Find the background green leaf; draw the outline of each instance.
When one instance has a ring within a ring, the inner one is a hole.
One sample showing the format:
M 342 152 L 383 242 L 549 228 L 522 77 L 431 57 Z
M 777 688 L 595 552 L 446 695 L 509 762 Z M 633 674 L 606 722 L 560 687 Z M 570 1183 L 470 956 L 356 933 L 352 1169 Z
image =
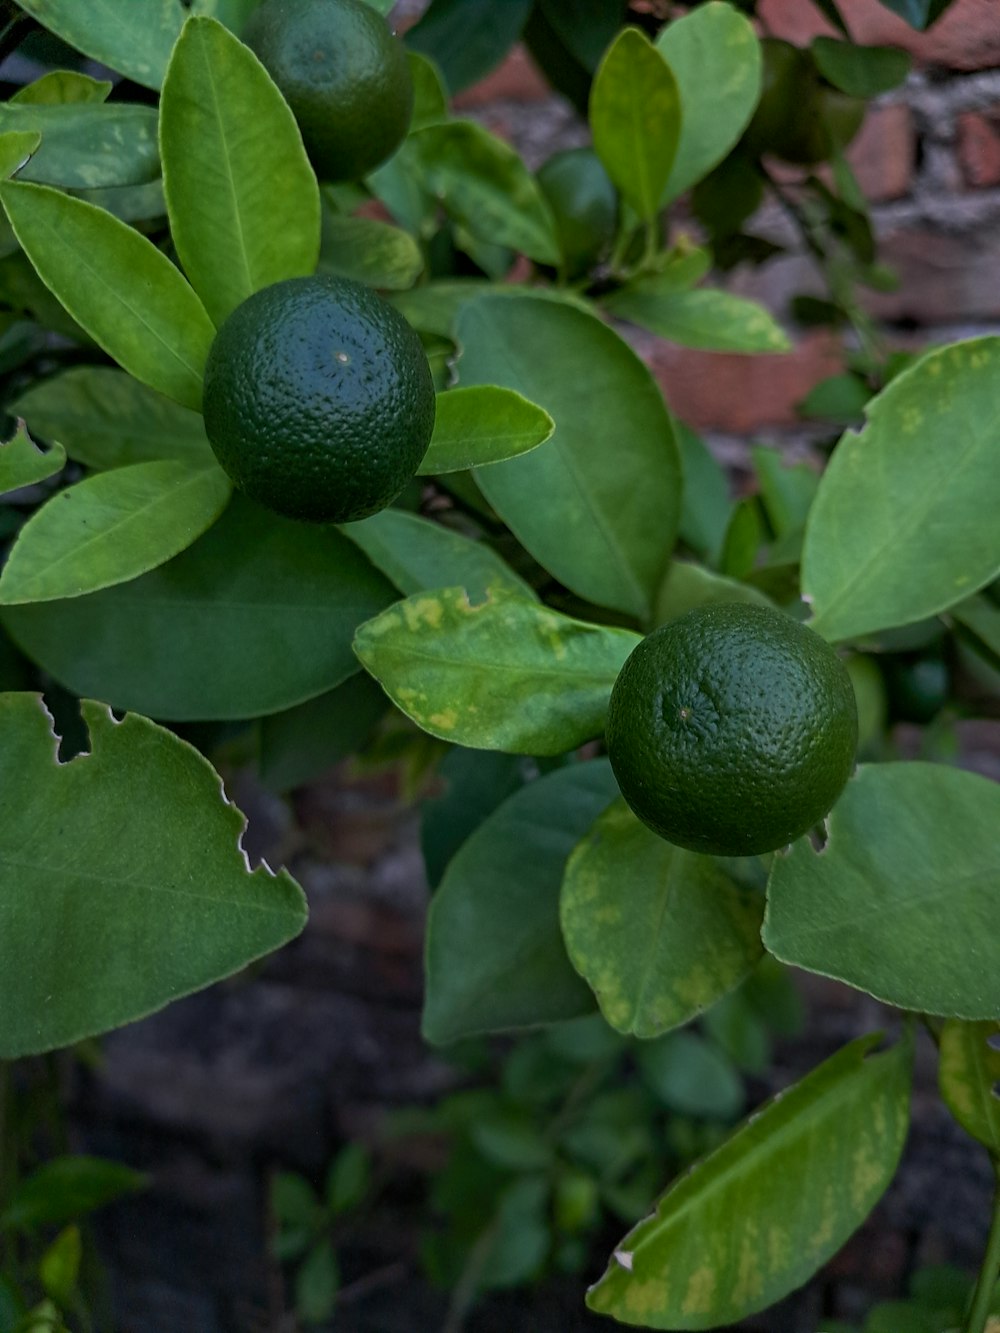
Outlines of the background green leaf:
M 801 839 L 773 861 L 763 937 L 766 948 L 784 961 L 846 982 L 900 1008 L 969 1019 L 1000 1018 L 1000 786 L 984 778 L 937 764 L 906 762 L 863 766 L 848 784 L 828 818 L 828 838 L 822 853 L 814 851 L 808 839 Z
M 481 600 L 491 587 L 502 588 L 526 598 L 536 598 L 533 590 L 489 546 L 416 514 L 389 508 L 358 522 L 344 525 L 340 531 L 364 551 L 373 564 L 405 595 L 446 586 L 462 586 L 473 600 Z
M 641 326 L 679 345 L 707 350 L 749 353 L 782 352 L 790 349 L 788 337 L 767 310 L 756 302 L 717 289 L 707 288 L 661 294 L 655 278 L 648 286 L 641 281 L 620 289 L 603 303 L 612 314 Z
M 663 196 L 663 204 L 676 198 L 720 163 L 740 138 L 753 113 L 760 96 L 762 63 L 758 39 L 748 18 L 723 0 L 710 0 L 688 14 L 664 26 L 654 43 L 672 71 L 677 84 L 680 104 L 680 134 L 676 153 Z
M 23 423 L 19 423 L 11 439 L 0 443 L 0 495 L 43 481 L 61 471 L 66 461 L 66 454 L 61 444 L 56 443 L 46 452 L 41 451 L 30 437 Z
M 548 413 L 512 389 L 484 385 L 450 389 L 437 395 L 434 429 L 428 450 L 418 470 L 420 475 L 435 475 L 503 461 L 530 451 L 550 438 L 555 427 Z
M 458 368 L 460 384 L 500 384 L 517 390 L 546 410 L 556 423 L 555 433 L 543 448 L 476 473 L 476 480 L 487 499 L 535 558 L 579 596 L 646 619 L 675 538 L 680 511 L 681 471 L 672 425 L 658 388 L 647 368 L 623 341 L 600 320 L 571 305 L 520 295 L 485 294 L 461 307 L 455 327 L 461 353 Z
M 995 1155 L 1000 1151 L 1000 1101 L 995 1090 L 1000 1078 L 1000 1051 L 993 1045 L 1000 1034 L 1000 1025 L 995 1021 L 973 1023 L 959 1020 L 949 1020 L 942 1026 L 939 1037 L 939 1087 L 943 1099 L 958 1123 Z
M 12 404 L 12 410 L 24 417 L 33 433 L 64 446 L 69 457 L 95 471 L 170 457 L 203 468 L 214 461 L 200 413 L 180 405 L 144 385 L 121 370 L 102 366 L 76 366 L 48 379 L 37 380 Z
M 681 128 L 681 111 L 677 81 L 665 60 L 639 29 L 627 27 L 618 35 L 598 68 L 590 95 L 589 116 L 594 148 L 619 192 L 641 218 L 649 222 L 655 216 L 675 159 Z
M 160 173 L 157 143 L 157 118 L 155 108 L 125 102 L 117 103 L 76 103 L 63 105 L 18 103 L 0 105 L 0 132 L 38 132 L 42 142 L 30 160 L 19 172 L 19 179 L 64 187 L 88 188 L 142 184 L 156 179 Z
M 256 56 L 215 19 L 191 17 L 175 46 L 163 85 L 160 109 L 160 139 L 165 193 L 173 242 L 193 287 L 217 326 L 251 293 L 284 279 L 312 274 L 316 269 L 320 237 L 320 192 L 291 109 Z
M 149 88 L 159 89 L 173 44 L 180 32 L 185 12 L 179 0 L 149 0 L 140 9 L 129 0 L 90 0 L 82 8 L 78 0 L 18 0 L 19 5 L 46 27 L 78 50 Z
M 9 103 L 20 105 L 54 105 L 100 103 L 106 102 L 114 85 L 111 80 L 99 80 L 77 71 L 59 69 L 50 71 L 22 87 L 10 97 Z
M 829 1259 L 865 1218 L 892 1178 L 908 1128 L 912 1047 L 908 1040 L 881 1054 L 868 1054 L 879 1039 L 877 1033 L 850 1044 L 753 1115 L 720 1146 L 669 1187 L 652 1215 L 639 1223 L 619 1245 L 603 1278 L 587 1294 L 590 1308 L 629 1324 L 658 1329 L 708 1329 L 735 1322 L 770 1305 L 801 1284 Z
M 259 769 L 261 781 L 268 789 L 283 792 L 316 778 L 359 749 L 390 705 L 380 686 L 366 672 L 358 671 L 334 689 L 290 709 L 263 717 L 259 724 Z
M 120 1163 L 82 1154 L 50 1158 L 18 1183 L 0 1215 L 0 1228 L 29 1229 L 41 1226 L 56 1226 L 79 1218 L 127 1194 L 142 1188 L 147 1181 L 144 1175 Z
M 866 407 L 867 423 L 862 432 L 843 435 L 823 476 L 807 527 L 802 559 L 802 589 L 813 610 L 812 628 L 831 639 L 844 639 L 922 619 L 959 602 L 1000 573 L 1000 537 L 993 516 L 1000 503 L 1000 470 L 995 465 L 1000 439 L 1000 339 L 990 336 L 957 343 L 927 355 L 890 382 Z
M 432 0 L 417 23 L 406 32 L 406 45 L 430 58 L 442 73 L 452 93 L 458 92 L 479 80 L 500 62 L 519 35 L 532 4 L 532 0 L 506 0 L 499 6 L 492 0 Z
M 898 48 L 886 46 L 864 46 L 827 37 L 816 37 L 811 44 L 810 50 L 821 73 L 833 85 L 852 97 L 869 98 L 890 90 L 905 81 L 912 63 L 908 53 Z
M 132 715 L 117 723 L 107 708 L 85 701 L 82 707 L 90 742 L 90 754 L 59 765 L 48 719 L 36 695 L 0 695 L 0 858 L 5 866 L 5 890 L 0 911 L 0 1003 L 5 1014 L 0 1049 L 6 1059 L 53 1049 L 136 1019 L 239 968 L 286 942 L 302 929 L 306 914 L 303 893 L 285 872 L 249 871 L 238 843 L 245 821 L 224 798 L 218 775 L 194 749 L 144 718 Z
M 196 543 L 167 564 L 132 582 L 70 600 L 3 608 L 3 624 L 23 650 L 75 694 L 102 697 L 111 705 L 170 720 L 223 720 L 258 716 L 286 708 L 333 688 L 358 669 L 350 641 L 356 625 L 388 604 L 395 594 L 389 584 L 336 528 L 318 529 L 276 516 L 235 494 L 221 518 Z
M 690 1020 L 743 980 L 762 953 L 760 931 L 764 899 L 736 885 L 711 858 L 683 851 L 648 831 L 620 799 L 602 814 L 570 856 L 561 896 L 561 922 L 569 958 L 593 989 L 605 1018 L 617 1030 L 648 1039 Z
M 318 271 L 359 281 L 383 290 L 404 290 L 411 287 L 424 268 L 424 260 L 417 241 L 401 228 L 367 218 L 341 215 L 324 206 L 322 214 L 322 236 Z
M 357 629 L 354 645 L 357 656 L 401 710 L 430 734 L 463 745 L 537 755 L 557 755 L 572 749 L 601 732 L 614 679 L 639 638 L 633 633 L 573 619 L 494 586 L 481 602 L 473 603 L 463 588 L 452 587 L 417 594 L 396 604 Z
M 169 460 L 143 463 L 91 476 L 57 493 L 28 519 L 20 530 L 0 575 L 0 604 L 38 602 L 84 595 L 134 578 L 162 564 L 189 546 L 217 519 L 232 494 L 226 475 L 216 466 L 193 470 L 184 462 Z
M 20 168 L 37 149 L 41 141 L 41 134 L 37 131 L 8 131 L 0 134 L 0 179 L 7 179 Z
M 429 1041 L 441 1045 L 472 1034 L 556 1022 L 592 1011 L 591 993 L 568 964 L 559 927 L 558 900 L 566 859 L 579 838 L 618 791 L 608 762 L 600 760 L 560 768 L 510 796 L 468 839 L 453 858 L 432 901 L 428 923 L 423 1031 Z
M 16 236 L 42 279 L 74 319 L 126 370 L 144 383 L 191 409 L 200 409 L 203 369 L 215 330 L 201 302 L 173 264 L 147 238 L 103 210 L 44 186 L 7 182 L 0 186 L 0 196 Z

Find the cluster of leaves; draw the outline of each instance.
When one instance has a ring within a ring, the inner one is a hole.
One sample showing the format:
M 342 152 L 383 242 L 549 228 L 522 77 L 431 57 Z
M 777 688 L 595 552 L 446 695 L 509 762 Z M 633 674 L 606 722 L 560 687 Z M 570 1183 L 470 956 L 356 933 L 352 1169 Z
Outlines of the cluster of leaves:
M 221 799 L 217 774 L 177 728 L 236 723 L 252 735 L 264 779 L 288 787 L 358 746 L 390 705 L 447 752 L 441 771 L 462 791 L 426 836 L 441 879 L 430 910 L 424 1031 L 433 1043 L 602 1015 L 649 1078 L 704 1078 L 705 1039 L 678 1030 L 701 1016 L 714 1042 L 746 1025 L 735 996 L 766 953 L 933 1018 L 945 1098 L 966 1128 L 997 1154 L 992 1037 L 1000 1017 L 996 784 L 938 763 L 866 763 L 832 812 L 822 853 L 803 839 L 786 854 L 734 864 L 681 851 L 651 835 L 626 809 L 598 747 L 612 683 L 639 636 L 689 606 L 715 599 L 769 599 L 859 654 L 920 621 L 947 622 L 1000 663 L 1000 612 L 987 589 L 1000 573 L 994 510 L 999 340 L 985 337 L 935 351 L 891 376 L 870 347 L 854 372 L 865 392 L 865 429 L 842 437 L 822 478 L 756 451 L 759 495 L 736 506 L 703 444 L 671 416 L 650 373 L 609 321 L 624 319 L 689 347 L 779 353 L 788 340 L 764 309 L 704 283 L 713 254 L 688 240 L 666 243 L 665 212 L 689 192 L 718 254 L 745 258 L 747 235 L 719 230 L 725 208 L 773 152 L 816 160 L 817 147 L 776 143 L 766 116 L 766 53 L 743 12 L 714 0 L 659 28 L 606 4 L 571 35 L 555 4 L 490 6 L 508 24 L 489 61 L 521 30 L 537 53 L 546 22 L 566 52 L 588 35 L 583 87 L 594 148 L 583 169 L 592 196 L 615 204 L 587 254 L 550 168 L 533 175 L 514 149 L 473 121 L 453 117 L 434 55 L 454 88 L 443 32 L 466 32 L 470 4 L 433 4 L 411 39 L 417 98 L 412 130 L 394 157 L 358 186 L 319 187 L 281 94 L 236 34 L 252 2 L 162 0 L 153 24 L 126 0 L 101 0 L 81 24 L 78 0 L 24 0 L 21 9 L 131 81 L 115 87 L 67 69 L 44 75 L 0 107 L 1 276 L 8 406 L 49 449 L 40 453 L 22 425 L 0 452 L 3 527 L 0 840 L 19 871 L 0 904 L 1 1054 L 46 1050 L 131 1020 L 280 946 L 304 925 L 304 896 L 288 874 L 248 869 L 238 847 L 241 817 Z M 775 1301 L 814 1272 L 859 1224 L 892 1178 L 909 1122 L 910 1024 L 889 1048 L 873 1033 L 846 1047 L 706 1154 L 622 1241 L 589 1303 L 625 1322 L 689 1329 L 734 1321 Z M 208 447 L 199 411 L 203 365 L 218 323 L 260 286 L 316 270 L 356 277 L 386 291 L 423 337 L 439 387 L 436 428 L 418 486 L 396 508 L 342 528 L 306 528 L 233 496 Z M 831 310 L 867 334 L 854 288 L 874 259 L 863 204 L 832 125 L 835 99 L 878 92 L 906 73 L 886 52 L 827 40 L 805 55 L 834 184 L 811 172 L 788 205 L 831 280 Z M 329 1191 L 288 1243 L 317 1306 L 336 1294 Z M 85 757 L 62 763 L 35 689 L 53 683 L 80 700 Z M 521 1242 L 554 1186 L 518 1179 L 512 1213 Z M 484 1152 L 479 1113 L 455 1130 Z M 519 256 L 532 271 L 529 285 L 504 282 Z M 470 810 L 463 784 L 471 771 L 482 801 Z

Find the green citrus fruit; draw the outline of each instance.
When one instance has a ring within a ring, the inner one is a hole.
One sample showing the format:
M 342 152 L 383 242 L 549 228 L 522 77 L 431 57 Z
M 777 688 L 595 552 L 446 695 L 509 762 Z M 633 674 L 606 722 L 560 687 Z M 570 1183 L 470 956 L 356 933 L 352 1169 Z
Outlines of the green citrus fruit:
M 615 235 L 618 213 L 617 191 L 596 153 L 591 148 L 582 147 L 559 152 L 550 157 L 537 171 L 538 183 L 551 208 L 561 249 L 569 276 L 574 276 L 587 270 L 608 250 Z
M 667 841 L 700 852 L 728 856 L 760 854 L 789 844 L 826 816 L 852 771 L 858 732 L 855 696 L 848 672 L 832 648 L 816 634 L 777 610 L 744 603 L 717 603 L 695 608 L 644 638 L 628 658 L 613 688 L 607 727 L 608 754 L 624 798 L 638 817 Z
M 430 441 L 435 413 L 435 395 L 429 365 L 418 337 L 402 316 L 368 287 L 346 279 L 320 275 L 285 280 L 258 291 L 235 309 L 218 330 L 206 363 L 203 402 L 206 433 L 219 462 L 239 489 L 273 510 L 294 518 L 339 523 L 363 518 L 390 504 L 416 472 Z
M 299 126 L 305 147 L 319 178 L 332 181 L 356 181 L 375 169 L 395 151 L 407 133 L 413 109 L 414 89 L 405 49 L 392 33 L 385 18 L 363 0 L 265 0 L 252 15 L 242 35 L 245 42 L 256 53 L 287 100 Z

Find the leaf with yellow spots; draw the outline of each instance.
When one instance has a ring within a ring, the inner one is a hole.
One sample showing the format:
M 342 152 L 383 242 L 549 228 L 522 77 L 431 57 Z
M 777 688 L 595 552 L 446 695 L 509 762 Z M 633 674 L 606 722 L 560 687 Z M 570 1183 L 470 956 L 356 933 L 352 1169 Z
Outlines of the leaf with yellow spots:
M 826 848 L 817 853 L 806 838 L 772 861 L 763 936 L 765 947 L 781 961 L 843 981 L 903 1009 L 964 1019 L 1000 1019 L 1000 786 L 986 778 L 937 763 L 900 762 L 863 765 L 848 783 L 829 816 Z
M 717 1149 L 694 1166 L 665 1192 L 653 1214 L 639 1223 L 619 1244 L 603 1277 L 588 1293 L 589 1308 L 628 1324 L 657 1329 L 694 1330 L 729 1325 L 775 1303 L 806 1280 L 835 1253 L 870 1211 L 894 1175 L 908 1128 L 913 1043 L 908 1037 L 890 1049 L 873 1055 L 881 1035 L 873 1033 L 850 1044 L 755 1113 Z
M 708 288 L 664 294 L 657 290 L 656 277 L 650 280 L 640 280 L 617 291 L 605 304 L 613 314 L 680 345 L 704 350 L 743 353 L 773 353 L 789 351 L 788 337 L 767 311 L 755 302 L 720 290 Z
M 927 355 L 891 381 L 865 408 L 867 423 L 861 432 L 848 431 L 841 439 L 824 474 L 807 524 L 802 563 L 802 590 L 813 611 L 812 627 L 831 640 L 843 640 L 926 618 L 962 601 L 1000 574 L 1000 533 L 994 518 L 1000 502 L 1000 469 L 995 465 L 1000 444 L 1000 337 L 989 336 L 947 346 Z
M 421 592 L 397 603 L 358 628 L 354 642 L 355 653 L 400 709 L 423 729 L 443 739 L 471 747 L 537 755 L 555 755 L 569 751 L 602 732 L 612 684 L 640 636 L 629 632 L 572 619 L 501 587 L 493 587 L 484 601 L 472 602 L 463 587 Z
M 736 885 L 712 858 L 684 851 L 649 832 L 620 800 L 600 816 L 571 856 L 562 888 L 561 917 L 564 937 L 571 962 L 592 987 L 605 1018 L 615 1029 L 649 1039 L 689 1021 L 741 982 L 761 955 L 760 929 L 764 899 Z
M 942 1097 L 955 1118 L 967 1132 L 982 1143 L 995 1155 L 1000 1153 L 1000 1101 L 995 1090 L 1000 1080 L 1000 1049 L 994 1044 L 1000 1036 L 1000 1021 L 970 1022 L 951 1020 L 944 1024 L 940 1036 L 939 1084 Z

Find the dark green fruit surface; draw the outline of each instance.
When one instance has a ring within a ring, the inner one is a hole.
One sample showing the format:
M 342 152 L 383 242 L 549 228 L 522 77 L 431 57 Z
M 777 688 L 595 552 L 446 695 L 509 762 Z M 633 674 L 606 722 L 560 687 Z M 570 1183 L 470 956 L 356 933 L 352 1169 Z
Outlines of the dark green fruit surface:
M 206 364 L 203 406 L 206 431 L 218 460 L 236 486 L 258 502 L 286 516 L 313 521 L 342 523 L 366 517 L 392 502 L 416 472 L 429 443 L 434 424 L 435 396 L 430 370 L 420 340 L 401 315 L 364 284 L 323 275 L 285 280 L 253 294 L 229 316 L 217 333 Z
M 845 666 L 825 640 L 779 611 L 753 605 L 718 603 L 694 609 L 650 634 L 637 646 L 624 665 L 612 692 L 607 729 L 608 753 L 623 795 L 637 817 L 669 842 L 700 852 L 726 856 L 759 854 L 786 846 L 826 816 L 852 771 L 858 734 L 855 694 Z
M 405 49 L 392 33 L 385 18 L 363 0 L 265 0 L 247 22 L 242 39 L 256 53 L 287 100 L 299 126 L 308 155 L 321 180 L 350 181 L 361 179 L 391 156 L 408 132 L 414 101 L 413 84 Z

